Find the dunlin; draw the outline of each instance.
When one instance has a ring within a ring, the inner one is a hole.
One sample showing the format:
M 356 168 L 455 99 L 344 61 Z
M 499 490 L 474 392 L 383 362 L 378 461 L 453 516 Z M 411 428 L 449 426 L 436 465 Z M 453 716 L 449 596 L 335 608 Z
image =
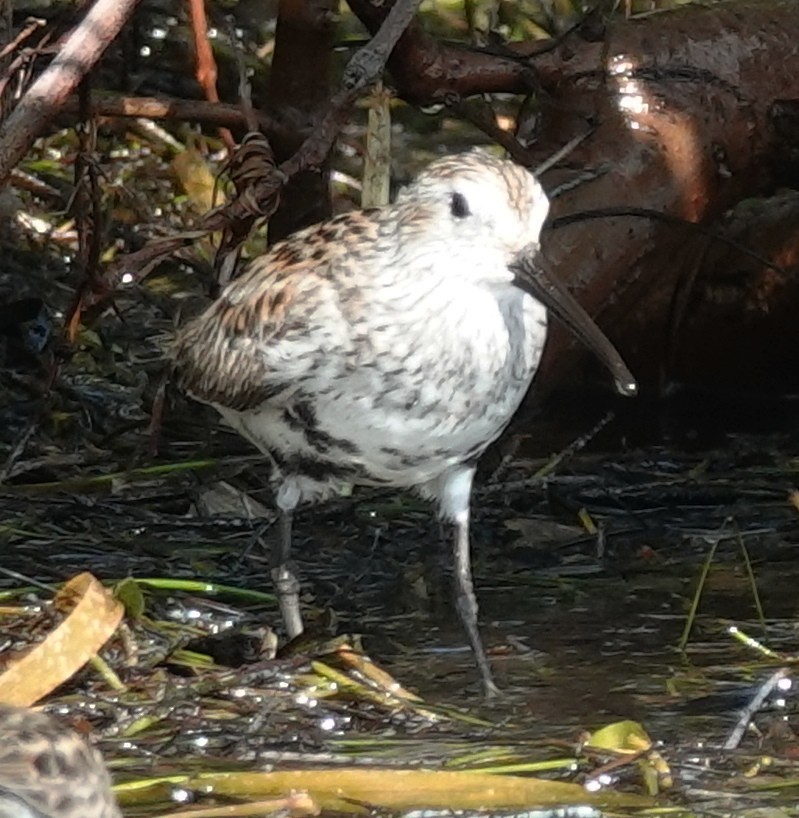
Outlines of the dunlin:
M 538 243 L 550 205 L 536 177 L 519 165 L 478 150 L 434 161 L 388 207 L 348 213 L 298 232 L 250 263 L 214 304 L 180 331 L 172 352 L 179 384 L 196 399 L 214 406 L 231 427 L 248 439 L 267 457 L 282 531 L 272 571 L 289 637 L 302 632 L 297 580 L 290 559 L 292 515 L 299 504 L 320 501 L 358 484 L 413 489 L 437 503 L 441 518 L 454 522 L 454 568 L 457 606 L 489 695 L 496 690 L 477 626 L 477 608 L 470 567 L 469 532 L 470 499 L 476 463 L 488 446 L 502 433 L 528 390 L 539 363 L 547 333 L 547 308 L 567 323 L 608 365 L 621 392 L 633 395 L 636 384 L 615 349 L 560 282 L 546 272 Z

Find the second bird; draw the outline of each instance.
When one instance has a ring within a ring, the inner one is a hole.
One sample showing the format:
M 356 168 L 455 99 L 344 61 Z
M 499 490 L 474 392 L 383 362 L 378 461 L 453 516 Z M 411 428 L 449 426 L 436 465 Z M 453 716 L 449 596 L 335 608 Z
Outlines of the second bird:
M 55 717 L 28 709 L 0 704 L 0 818 L 122 818 L 111 788 L 111 780 L 100 755 L 84 738 L 61 724 Z
M 550 204 L 536 177 L 522 167 L 479 150 L 436 160 L 387 207 L 345 214 L 298 232 L 253 261 L 214 304 L 180 331 L 172 352 L 179 384 L 198 400 L 213 405 L 226 421 L 266 455 L 281 521 L 281 534 L 272 572 L 289 638 L 302 631 L 297 582 L 290 561 L 292 515 L 298 505 L 340 494 L 354 484 L 414 489 L 437 503 L 441 518 L 454 522 L 454 570 L 457 606 L 489 695 L 496 690 L 477 626 L 477 608 L 470 567 L 469 534 L 470 499 L 477 460 L 508 424 L 530 386 L 541 357 L 546 336 L 547 307 L 570 326 L 609 367 L 621 392 L 634 395 L 636 383 L 607 339 L 558 280 L 547 275 L 540 258 L 539 238 Z

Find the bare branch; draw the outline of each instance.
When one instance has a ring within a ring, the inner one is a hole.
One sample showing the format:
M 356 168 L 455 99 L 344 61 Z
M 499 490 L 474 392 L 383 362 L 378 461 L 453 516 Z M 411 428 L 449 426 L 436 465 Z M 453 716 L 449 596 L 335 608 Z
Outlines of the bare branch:
M 95 64 L 132 14 L 138 0 L 98 0 L 68 37 L 56 58 L 32 85 L 0 129 L 0 183 L 5 183 L 11 171 L 25 155 L 35 139 L 48 127 L 82 79 Z
M 322 163 L 330 150 L 346 118 L 347 113 L 361 92 L 379 78 L 395 45 L 413 18 L 421 0 L 397 0 L 372 40 L 355 53 L 345 69 L 341 87 L 334 96 L 325 115 L 315 131 L 292 157 L 281 165 L 280 170 L 289 177 L 300 171 L 317 166 Z

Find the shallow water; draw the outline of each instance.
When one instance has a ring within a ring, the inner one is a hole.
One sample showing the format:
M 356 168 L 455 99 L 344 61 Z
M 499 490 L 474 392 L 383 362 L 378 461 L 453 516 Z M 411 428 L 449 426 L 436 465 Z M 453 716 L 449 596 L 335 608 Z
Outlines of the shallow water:
M 120 777 L 225 767 L 261 769 L 265 763 L 342 763 L 440 766 L 465 753 L 510 743 L 521 757 L 535 761 L 567 754 L 583 733 L 623 719 L 639 722 L 670 760 L 678 782 L 666 801 L 714 811 L 754 756 L 771 755 L 770 780 L 790 773 L 794 744 L 791 733 L 775 738 L 775 725 L 789 728 L 797 707 L 790 694 L 753 717 L 762 735 L 745 734 L 738 762 L 720 752 L 743 708 L 783 659 L 766 659 L 728 635 L 732 623 L 777 651 L 795 652 L 799 564 L 797 509 L 788 499 L 796 477 L 797 436 L 776 412 L 766 433 L 763 410 L 727 418 L 703 396 L 701 412 L 681 403 L 679 413 L 617 419 L 583 450 L 564 459 L 544 481 L 533 476 L 549 461 L 542 450 L 559 450 L 590 423 L 540 421 L 498 478 L 484 477 L 475 495 L 473 533 L 474 569 L 484 637 L 503 697 L 484 704 L 475 667 L 451 604 L 447 541 L 426 503 L 392 494 L 366 494 L 299 514 L 296 542 L 306 613 L 336 611 L 338 632 L 360 634 L 369 656 L 428 702 L 462 708 L 487 721 L 480 727 L 387 711 L 356 699 L 305 704 L 279 693 L 269 662 L 234 668 L 204 705 L 197 707 L 191 681 L 173 675 L 169 709 L 158 728 L 129 743 L 115 738 L 105 692 L 67 687 L 105 714 L 98 726 L 110 732 L 101 746 Z M 3 503 L 5 567 L 49 583 L 88 569 L 104 578 L 157 576 L 200 577 L 243 589 L 268 590 L 268 557 L 257 535 L 268 545 L 275 530 L 229 519 L 209 521 L 184 516 L 199 488 L 217 479 L 214 469 L 188 476 L 120 479 L 112 492 L 9 489 Z M 196 621 L 278 625 L 276 608 L 177 596 L 181 605 L 203 612 Z M 251 736 L 246 709 L 231 722 L 218 722 L 218 714 L 241 707 L 225 691 L 253 688 L 253 672 L 274 703 L 264 732 Z M 226 453 L 215 469 L 267 505 L 256 459 Z M 677 650 L 705 560 L 716 546 L 686 650 Z M 742 545 L 754 570 L 766 627 L 761 630 Z M 213 444 L 227 451 L 232 439 L 224 433 Z M 642 784 L 628 774 L 623 786 L 639 791 Z M 301 657 L 288 673 L 306 672 Z M 153 615 L 172 604 L 153 601 Z M 124 722 L 127 705 L 113 706 Z M 749 806 L 763 805 L 751 791 Z

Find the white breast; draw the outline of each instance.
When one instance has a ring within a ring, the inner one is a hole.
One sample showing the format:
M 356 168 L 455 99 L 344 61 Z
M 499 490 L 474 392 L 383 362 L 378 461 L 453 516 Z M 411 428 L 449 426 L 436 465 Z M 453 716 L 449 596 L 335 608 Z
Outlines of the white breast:
M 428 321 L 419 323 L 401 312 L 414 304 L 394 305 L 394 314 L 382 317 L 371 312 L 368 326 L 354 328 L 359 337 L 356 362 L 351 355 L 331 352 L 314 373 L 282 400 L 242 414 L 218 407 L 230 423 L 264 452 L 273 452 L 281 463 L 295 458 L 320 460 L 342 467 L 341 482 L 411 486 L 431 481 L 456 464 L 475 458 L 502 432 L 528 390 L 541 355 L 546 333 L 546 316 L 542 305 L 510 284 L 494 292 L 474 286 L 435 290 L 424 295 Z M 315 429 L 310 433 L 290 418 L 298 401 L 307 403 L 300 414 L 314 419 Z

